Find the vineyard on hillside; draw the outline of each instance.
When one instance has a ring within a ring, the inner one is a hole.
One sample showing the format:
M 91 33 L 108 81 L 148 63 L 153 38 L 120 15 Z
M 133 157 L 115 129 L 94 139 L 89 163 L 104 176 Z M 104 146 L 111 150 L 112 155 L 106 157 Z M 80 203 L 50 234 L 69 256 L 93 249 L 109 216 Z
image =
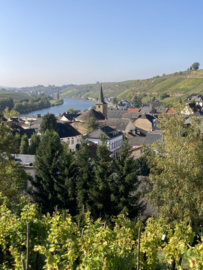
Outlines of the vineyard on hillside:
M 112 218 L 112 222 L 108 224 L 101 218 L 95 221 L 91 220 L 91 213 L 83 213 L 82 220 L 75 220 L 65 211 L 60 212 L 56 210 L 52 215 L 41 215 L 41 212 L 36 205 L 22 199 L 19 205 L 14 209 L 9 209 L 5 198 L 1 196 L 0 217 L 0 243 L 1 247 L 0 256 L 0 269 L 4 270 L 13 269 L 17 270 L 34 269 L 60 270 L 69 269 L 116 269 L 120 270 L 141 269 L 149 270 L 158 269 L 192 269 L 203 269 L 203 245 L 200 238 L 196 236 L 199 228 L 188 223 L 170 223 L 166 220 L 161 218 L 157 220 L 149 219 L 145 224 L 139 219 L 132 221 L 128 219 L 127 214 Z M 11 211 L 15 209 L 15 214 Z

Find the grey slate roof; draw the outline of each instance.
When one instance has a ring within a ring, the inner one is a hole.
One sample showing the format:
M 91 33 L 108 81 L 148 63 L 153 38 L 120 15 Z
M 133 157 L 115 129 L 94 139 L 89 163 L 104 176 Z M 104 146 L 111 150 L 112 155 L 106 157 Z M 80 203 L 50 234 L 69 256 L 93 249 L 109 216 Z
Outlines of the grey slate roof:
M 163 137 L 161 133 L 158 131 L 149 131 L 147 134 L 147 135 L 144 142 L 145 145 L 154 143 L 154 142 L 159 140 L 163 141 Z
M 97 120 L 105 120 L 105 119 L 104 115 L 100 112 L 97 112 L 97 111 L 93 109 L 90 109 L 88 110 L 81 115 L 74 119 L 77 121 L 89 121 L 87 120 L 91 117 L 93 117 Z
M 31 166 L 32 166 L 35 160 L 35 155 L 31 155 L 19 154 L 13 154 L 14 157 L 16 162 L 18 162 L 24 165 Z
M 101 87 L 98 101 L 96 104 L 100 105 L 105 104 L 107 103 L 104 101 L 103 93 L 102 86 Z
M 144 144 L 145 140 L 146 137 L 136 136 L 128 140 L 128 144 L 131 146 L 139 146 Z
M 104 133 L 107 139 L 109 139 L 122 135 L 123 133 L 116 130 L 108 126 L 102 126 L 97 129 L 93 131 L 88 133 L 87 136 L 87 138 L 92 138 L 99 139 L 103 133 Z
M 194 116 L 199 117 L 203 116 L 203 111 L 197 111 L 194 115 Z
M 151 106 L 143 106 L 145 107 L 141 107 L 140 112 L 140 114 L 150 113 L 154 113 L 157 111 Z
M 69 124 L 67 124 L 57 123 L 57 126 L 59 137 L 62 138 L 77 136 L 81 135 L 81 133 L 72 126 Z
M 133 118 L 134 119 L 139 118 L 140 114 L 140 112 L 127 112 L 129 113 L 125 113 L 122 117 L 123 118 Z
M 122 117 L 125 113 L 127 110 L 119 110 L 108 108 L 107 113 L 108 118 L 122 118 Z
M 105 125 L 112 127 L 112 126 L 116 127 L 117 130 L 120 130 L 125 131 L 126 128 L 130 121 L 131 120 L 126 119 L 110 118 L 105 120 Z
M 156 108 L 156 113 L 166 113 L 168 110 L 168 108 Z
M 59 117 L 61 118 L 63 116 L 67 118 L 67 120 L 71 121 L 80 116 L 82 114 L 80 113 L 76 113 L 78 114 L 72 113 L 65 113 L 61 116 Z

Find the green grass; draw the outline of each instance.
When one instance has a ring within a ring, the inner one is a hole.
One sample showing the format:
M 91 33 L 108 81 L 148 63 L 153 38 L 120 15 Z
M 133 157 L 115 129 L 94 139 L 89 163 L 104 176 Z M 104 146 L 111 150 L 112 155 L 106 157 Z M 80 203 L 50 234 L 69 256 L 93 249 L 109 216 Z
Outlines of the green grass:
M 33 99 L 33 97 L 27 94 L 22 92 L 8 91 L 0 90 L 0 100 L 6 98 L 11 98 L 15 101 L 13 102 L 25 99 Z

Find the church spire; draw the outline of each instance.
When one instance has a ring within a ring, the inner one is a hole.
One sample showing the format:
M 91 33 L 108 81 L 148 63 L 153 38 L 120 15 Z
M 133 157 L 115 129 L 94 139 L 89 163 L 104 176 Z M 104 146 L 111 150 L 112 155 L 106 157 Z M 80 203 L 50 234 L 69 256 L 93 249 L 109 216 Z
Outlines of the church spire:
M 106 104 L 106 102 L 104 100 L 103 93 L 102 84 L 101 87 L 99 95 L 98 103 L 96 104 Z

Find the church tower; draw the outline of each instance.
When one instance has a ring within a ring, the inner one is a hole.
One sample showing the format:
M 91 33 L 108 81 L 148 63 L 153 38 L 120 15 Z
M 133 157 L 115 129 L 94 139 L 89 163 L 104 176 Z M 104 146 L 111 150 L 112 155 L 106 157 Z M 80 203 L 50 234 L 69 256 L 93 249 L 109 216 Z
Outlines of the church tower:
M 107 104 L 104 100 L 102 86 L 101 86 L 98 102 L 96 104 L 96 111 L 100 112 L 105 116 L 103 117 L 107 118 Z

